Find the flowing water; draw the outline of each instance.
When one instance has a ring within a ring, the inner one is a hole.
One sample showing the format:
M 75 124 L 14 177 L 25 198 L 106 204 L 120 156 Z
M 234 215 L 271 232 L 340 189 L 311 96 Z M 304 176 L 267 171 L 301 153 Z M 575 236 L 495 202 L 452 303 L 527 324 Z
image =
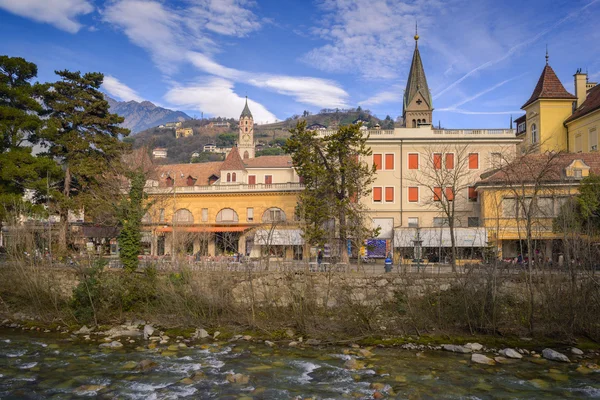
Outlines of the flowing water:
M 63 337 L 32 334 L 0 329 L 0 399 L 71 399 L 84 397 L 110 399 L 306 399 L 373 398 L 374 394 L 386 398 L 413 399 L 551 399 L 600 398 L 600 373 L 578 367 L 578 363 L 564 364 L 536 359 L 524 359 L 511 364 L 484 366 L 471 363 L 469 356 L 442 352 L 417 352 L 394 349 L 372 349 L 373 355 L 367 358 L 352 356 L 365 364 L 362 370 L 347 370 L 345 363 L 354 349 L 331 347 L 296 349 L 284 347 L 276 348 L 245 342 L 228 343 L 223 342 L 174 350 L 163 346 L 150 350 L 140 342 L 112 350 L 101 350 L 96 342 L 71 341 Z M 137 366 L 141 360 L 149 360 L 157 364 L 154 368 L 142 372 Z M 227 379 L 229 374 L 243 374 L 249 378 L 242 377 L 240 383 L 232 383 Z

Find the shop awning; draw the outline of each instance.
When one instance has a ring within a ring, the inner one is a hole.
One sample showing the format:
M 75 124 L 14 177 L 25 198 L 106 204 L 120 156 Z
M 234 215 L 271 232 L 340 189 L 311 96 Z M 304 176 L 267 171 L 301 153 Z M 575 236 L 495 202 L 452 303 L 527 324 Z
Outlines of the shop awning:
M 487 230 L 484 228 L 455 228 L 456 247 L 485 247 L 487 240 Z M 419 234 L 422 247 L 451 247 L 451 238 L 449 228 L 445 227 L 443 228 L 419 228 Z M 414 247 L 417 239 L 417 228 L 399 228 L 394 230 L 394 247 Z
M 278 229 L 268 230 L 262 229 L 256 231 L 254 238 L 254 244 L 259 245 L 304 245 L 304 240 L 302 237 L 302 231 L 299 229 Z
M 180 227 L 176 227 L 176 232 L 206 233 L 211 232 L 243 232 L 251 227 L 229 226 L 211 226 L 207 227 L 185 226 Z M 156 232 L 167 233 L 173 232 L 173 227 L 160 227 L 156 229 Z

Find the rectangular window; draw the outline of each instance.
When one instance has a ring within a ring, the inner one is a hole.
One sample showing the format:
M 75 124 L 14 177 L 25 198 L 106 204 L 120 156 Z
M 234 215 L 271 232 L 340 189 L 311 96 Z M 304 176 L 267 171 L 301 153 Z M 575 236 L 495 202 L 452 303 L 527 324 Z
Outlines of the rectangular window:
M 434 153 L 433 156 L 433 168 L 437 170 L 442 168 L 442 154 L 440 153 Z
M 380 187 L 374 187 L 373 190 L 373 201 L 379 203 L 383 202 L 382 201 L 382 188 Z
M 539 217 L 546 218 L 550 218 L 554 217 L 554 199 L 551 197 L 540 197 L 537 201 L 537 207 L 535 215 Z
M 470 152 L 468 161 L 469 167 L 469 169 L 479 169 L 479 154 L 477 153 L 471 153 Z
M 382 154 L 373 154 L 373 165 L 375 165 L 376 170 L 381 170 L 382 168 Z
M 268 185 L 272 184 L 273 182 L 272 175 L 265 175 L 265 184 Z
M 433 227 L 441 227 L 448 226 L 449 224 L 448 218 L 444 217 L 434 217 L 433 220 Z
M 413 154 L 408 154 L 408 169 L 412 170 L 416 170 L 419 169 L 419 154 L 411 153 Z
M 248 178 L 248 184 L 251 185 L 255 185 L 256 183 L 256 175 L 249 175 Z
M 516 199 L 514 198 L 504 198 L 502 201 L 502 213 L 503 217 L 516 217 Z
M 202 222 L 208 222 L 208 208 L 202 208 L 201 216 L 202 218 Z
M 248 209 L 247 207 L 247 221 L 251 222 L 254 221 L 254 217 L 253 208 L 249 207 Z
M 480 225 L 479 217 L 468 217 L 468 227 L 479 227 Z
M 408 201 L 411 202 L 418 202 L 419 200 L 419 188 L 417 187 L 409 187 L 408 190 Z
M 596 127 L 594 127 L 589 129 L 589 147 L 590 151 L 597 151 L 598 149 L 598 133 Z
M 408 217 L 408 227 L 412 228 L 416 228 L 419 227 L 419 218 L 417 217 Z
M 493 152 L 495 153 L 491 153 L 490 158 L 490 167 L 493 168 L 497 168 L 501 166 L 502 162 L 502 157 L 501 153 Z
M 159 211 L 159 222 L 165 222 L 165 209 L 163 208 L 162 207 Z
M 478 193 L 475 187 L 470 186 L 469 188 L 468 186 L 468 200 L 471 202 L 477 202 L 478 198 Z
M 445 163 L 446 169 L 454 169 L 454 154 L 452 153 L 447 153 L 445 156 Z
M 433 194 L 433 201 L 441 201 L 442 195 L 442 188 L 440 187 L 434 187 Z
M 454 201 L 454 193 L 453 188 L 449 187 L 446 187 L 445 190 L 445 195 L 447 200 L 450 201 Z
M 393 202 L 394 200 L 394 187 L 386 187 L 385 190 L 385 201 L 388 202 Z
M 385 169 L 388 170 L 394 170 L 394 154 L 386 154 L 385 157 Z
M 577 134 L 575 138 L 575 146 L 574 151 L 577 153 L 581 153 L 583 150 L 582 140 L 582 136 L 581 134 Z

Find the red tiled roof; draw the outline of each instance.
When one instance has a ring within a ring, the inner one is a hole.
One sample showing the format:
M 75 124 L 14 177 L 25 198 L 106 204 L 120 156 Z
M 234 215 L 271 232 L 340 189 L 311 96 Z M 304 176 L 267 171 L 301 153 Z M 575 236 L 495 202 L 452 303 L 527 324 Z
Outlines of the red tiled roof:
M 235 171 L 236 170 L 245 170 L 244 164 L 239 154 L 237 146 L 233 146 L 231 150 L 222 164 L 220 169 L 223 170 Z
M 292 167 L 292 161 L 291 157 L 287 155 L 281 156 L 263 156 L 244 160 L 246 168 L 281 168 Z
M 577 98 L 566 90 L 553 70 L 547 63 L 530 98 L 521 108 L 524 108 L 538 99 L 575 99 Z
M 565 123 L 567 123 L 584 116 L 599 109 L 600 109 L 600 85 L 597 85 L 591 89 L 587 93 L 587 97 L 585 101 L 578 107 L 570 117 L 565 120 Z
M 160 187 L 166 187 L 166 181 L 169 176 L 175 179 L 175 187 L 187 186 L 187 178 L 190 176 L 196 180 L 195 186 L 209 185 L 209 177 L 213 175 L 220 177 L 221 166 L 223 162 L 220 161 L 216 162 L 179 164 L 175 164 L 157 165 L 154 178 L 158 181 Z
M 561 154 L 544 154 L 526 155 L 518 158 L 513 162 L 502 168 L 487 174 L 482 175 L 482 179 L 477 184 L 477 186 L 485 186 L 489 184 L 505 184 L 510 182 L 527 183 L 533 183 L 534 181 L 549 182 L 564 181 L 564 170 L 568 166 L 575 160 L 581 160 L 590 167 L 590 173 L 596 174 L 600 174 L 600 153 L 563 153 Z

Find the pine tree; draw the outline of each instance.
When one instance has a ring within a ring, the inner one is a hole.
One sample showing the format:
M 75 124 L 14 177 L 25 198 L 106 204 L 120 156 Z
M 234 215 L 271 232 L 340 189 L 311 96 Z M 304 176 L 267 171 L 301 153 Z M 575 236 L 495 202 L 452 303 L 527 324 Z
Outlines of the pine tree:
M 102 93 L 98 90 L 103 82 L 103 73 L 81 73 L 64 70 L 55 72 L 61 79 L 51 85 L 50 89 L 44 93 L 44 103 L 48 110 L 48 120 L 42 136 L 48 148 L 48 154 L 60 162 L 63 171 L 60 195 L 55 198 L 61 221 L 59 236 L 59 246 L 63 251 L 67 249 L 68 211 L 94 213 L 94 191 L 102 191 L 98 184 L 100 177 L 108 171 L 114 169 L 127 145 L 120 141 L 120 137 L 128 135 L 130 131 L 117 125 L 125 120 L 121 117 L 109 112 L 109 106 Z
M 10 214 L 20 214 L 27 211 L 41 211 L 40 207 L 33 209 L 34 204 L 41 200 L 42 193 L 46 194 L 47 177 L 52 177 L 58 173 L 55 163 L 50 158 L 34 155 L 32 146 L 39 142 L 38 135 L 43 125 L 40 115 L 44 110 L 38 100 L 46 87 L 37 83 L 32 85 L 31 81 L 37 76 L 37 66 L 19 57 L 0 56 L 0 227 Z M 35 195 L 23 197 L 28 189 Z
M 299 196 L 298 209 L 305 222 L 304 237 L 307 242 L 316 245 L 322 245 L 336 236 L 338 253 L 342 262 L 348 262 L 347 241 L 351 238 L 359 244 L 364 238 L 373 236 L 374 231 L 367 227 L 367 223 L 363 215 L 364 207 L 359 200 L 370 193 L 370 187 L 375 175 L 375 166 L 369 167 L 360 157 L 369 157 L 372 153 L 366 143 L 368 138 L 362 135 L 358 125 L 341 126 L 336 133 L 320 138 L 317 131 L 306 131 L 306 121 L 301 121 L 291 131 L 291 136 L 285 146 L 286 153 L 291 154 L 294 166 L 298 174 L 303 180 L 306 189 Z M 332 225 L 337 225 L 337 229 L 332 229 Z

